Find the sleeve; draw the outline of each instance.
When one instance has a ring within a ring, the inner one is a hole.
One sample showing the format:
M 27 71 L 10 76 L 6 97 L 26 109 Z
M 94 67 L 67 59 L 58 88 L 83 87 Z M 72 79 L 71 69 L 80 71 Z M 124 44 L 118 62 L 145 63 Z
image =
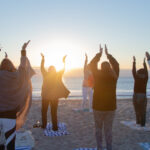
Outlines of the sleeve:
M 135 80 L 136 77 L 136 62 L 133 62 L 132 73 Z
M 96 75 L 98 71 L 97 65 L 100 60 L 101 55 L 99 54 L 97 54 L 91 61 L 89 65 L 91 70 L 93 74 L 93 76 L 97 76 Z
M 46 72 L 44 65 L 45 61 L 43 57 L 41 63 L 41 72 L 43 76 L 47 73 Z
M 19 81 L 22 80 L 30 80 L 31 78 L 35 73 L 34 68 L 33 70 L 28 59 L 26 56 L 22 56 L 21 59 L 18 71 L 17 71 L 19 74 L 19 79 L 18 77 Z
M 84 65 L 84 73 L 85 73 L 87 66 L 87 60 L 86 58 Z
M 119 76 L 119 71 L 120 73 L 119 64 L 117 61 L 113 56 L 109 54 L 107 57 L 113 69 L 117 76 L 118 79 Z
M 144 62 L 143 66 L 144 64 L 144 68 L 147 80 L 148 80 L 148 71 L 146 63 Z
M 150 68 L 150 59 L 148 60 L 147 61 Z

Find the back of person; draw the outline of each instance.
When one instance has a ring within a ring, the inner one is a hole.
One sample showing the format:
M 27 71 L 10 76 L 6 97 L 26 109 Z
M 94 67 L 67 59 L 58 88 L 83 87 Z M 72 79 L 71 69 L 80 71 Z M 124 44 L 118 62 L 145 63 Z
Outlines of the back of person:
M 93 102 L 93 108 L 96 110 L 107 111 L 111 111 L 116 109 L 116 88 L 117 80 L 115 80 L 112 76 L 107 73 L 105 73 L 101 71 L 98 72 L 100 73 L 98 73 L 96 78 L 94 79 L 95 81 L 94 89 Z
M 134 80 L 134 93 L 142 93 L 146 94 L 146 91 L 148 79 L 148 74 L 147 67 L 145 62 L 145 58 L 144 61 L 143 65 L 145 67 L 143 68 L 142 68 L 137 71 L 136 70 L 136 59 L 137 58 L 133 57 L 133 65 L 132 72 Z
M 146 90 L 148 79 L 147 75 L 145 73 L 142 78 L 142 75 L 140 78 L 137 74 L 135 78 L 134 89 L 134 93 L 145 93 L 146 95 Z
M 46 99 L 50 97 L 51 93 L 54 88 L 56 84 L 57 79 L 55 78 L 57 78 L 56 75 L 54 76 L 47 72 L 43 77 L 42 93 L 42 96 Z

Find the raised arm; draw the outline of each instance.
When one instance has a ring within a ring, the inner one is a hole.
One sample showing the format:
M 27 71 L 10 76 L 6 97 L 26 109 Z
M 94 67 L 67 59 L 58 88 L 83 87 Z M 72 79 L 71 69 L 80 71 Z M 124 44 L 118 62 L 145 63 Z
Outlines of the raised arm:
M 88 57 L 86 53 L 85 55 L 85 59 L 84 68 L 84 73 L 85 73 L 87 66 L 88 61 Z
M 147 51 L 146 53 L 146 57 L 148 62 L 149 68 L 150 66 L 150 55 Z
M 65 71 L 66 58 L 67 56 L 66 54 L 63 58 L 63 62 L 64 66 L 63 69 L 58 72 L 59 77 L 62 77 Z
M 102 56 L 103 48 L 102 49 L 100 44 L 100 52 L 96 54 L 96 55 L 91 61 L 89 65 L 92 72 L 94 76 L 97 74 L 98 70 L 97 65 L 100 60 L 101 56 Z
M 19 69 L 21 68 L 25 68 L 27 65 L 26 51 L 26 49 L 30 41 L 29 39 L 29 41 L 23 44 L 21 51 L 21 60 L 20 64 Z M 5 53 L 5 57 L 7 57 L 7 53 Z
M 136 74 L 136 59 L 134 55 L 133 57 L 133 62 L 132 73 L 135 80 Z
M 109 55 L 107 47 L 105 44 L 105 52 L 108 59 L 110 63 L 115 74 L 113 75 L 116 76 L 117 79 L 119 77 L 119 73 L 120 69 L 119 68 L 119 64 L 115 58 L 110 54 Z
M 146 75 L 147 79 L 148 77 L 148 71 L 147 66 L 145 61 L 145 57 L 144 60 L 143 64 Z
M 45 66 L 44 68 L 45 59 L 43 54 L 41 53 L 42 60 L 41 61 L 41 71 L 42 75 L 45 75 L 46 73 Z

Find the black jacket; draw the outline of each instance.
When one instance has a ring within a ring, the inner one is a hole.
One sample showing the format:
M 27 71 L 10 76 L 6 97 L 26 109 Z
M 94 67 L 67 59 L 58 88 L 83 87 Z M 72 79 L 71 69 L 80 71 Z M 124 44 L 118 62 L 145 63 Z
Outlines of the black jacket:
M 109 55 L 107 56 L 114 72 L 115 72 L 117 76 L 115 79 L 114 76 L 110 73 L 101 71 L 103 70 L 97 70 L 97 64 L 100 59 L 100 56 L 96 55 L 93 59 L 90 64 L 90 67 L 92 71 L 94 78 L 94 85 L 93 102 L 93 108 L 94 110 L 103 111 L 112 111 L 116 109 L 116 88 L 117 80 L 119 76 L 119 65 L 118 63 L 113 56 Z

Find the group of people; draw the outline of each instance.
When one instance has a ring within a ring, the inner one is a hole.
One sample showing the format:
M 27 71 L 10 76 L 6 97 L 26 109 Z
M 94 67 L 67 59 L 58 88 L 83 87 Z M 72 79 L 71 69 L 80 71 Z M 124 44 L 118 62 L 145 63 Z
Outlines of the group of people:
M 8 58 L 9 57 L 5 57 L 2 61 L 0 65 L 0 150 L 15 150 L 15 144 L 16 130 L 22 127 L 26 119 L 27 114 L 31 105 L 32 93 L 32 87 L 31 78 L 35 73 L 31 66 L 26 54 L 26 49 L 30 41 L 28 41 L 22 46 L 21 55 L 21 61 L 18 70 Z M 92 60 L 89 64 L 87 54 L 86 56 L 84 68 L 83 93 L 83 99 L 81 107 L 84 111 L 87 98 L 89 96 L 89 107 L 90 112 L 93 112 L 95 124 L 97 147 L 98 150 L 103 150 L 102 141 L 103 139 L 102 134 L 103 127 L 104 129 L 107 150 L 112 150 L 112 128 L 113 122 L 115 115 L 115 111 L 117 107 L 116 94 L 116 88 L 120 70 L 119 64 L 115 58 L 109 53 L 106 44 L 104 48 L 108 61 L 101 62 L 101 69 L 98 69 L 98 63 L 103 55 L 103 49 L 100 45 L 100 50 Z M 59 98 L 67 98 L 70 92 L 65 86 L 62 80 L 63 75 L 65 70 L 65 62 L 66 56 L 63 57 L 64 68 L 61 71 L 57 72 L 54 66 L 50 66 L 47 71 L 44 66 L 45 60 L 44 56 L 45 55 L 41 54 L 42 59 L 41 64 L 41 72 L 43 77 L 42 94 L 41 92 L 42 100 L 42 106 L 41 110 L 42 122 L 41 128 L 45 129 L 47 124 L 47 112 L 49 104 L 51 108 L 52 130 L 57 131 L 58 130 L 57 115 L 57 111 L 59 100 Z M 147 103 L 146 90 L 148 79 L 148 72 L 145 59 L 143 65 L 145 67 L 136 71 L 136 59 L 137 58 L 133 57 L 133 67 L 132 71 L 134 79 L 134 89 L 133 102 L 136 114 L 136 122 L 138 126 L 140 125 L 144 128 L 146 121 L 146 109 Z M 150 66 L 150 56 L 148 52 L 146 52 L 146 57 Z

